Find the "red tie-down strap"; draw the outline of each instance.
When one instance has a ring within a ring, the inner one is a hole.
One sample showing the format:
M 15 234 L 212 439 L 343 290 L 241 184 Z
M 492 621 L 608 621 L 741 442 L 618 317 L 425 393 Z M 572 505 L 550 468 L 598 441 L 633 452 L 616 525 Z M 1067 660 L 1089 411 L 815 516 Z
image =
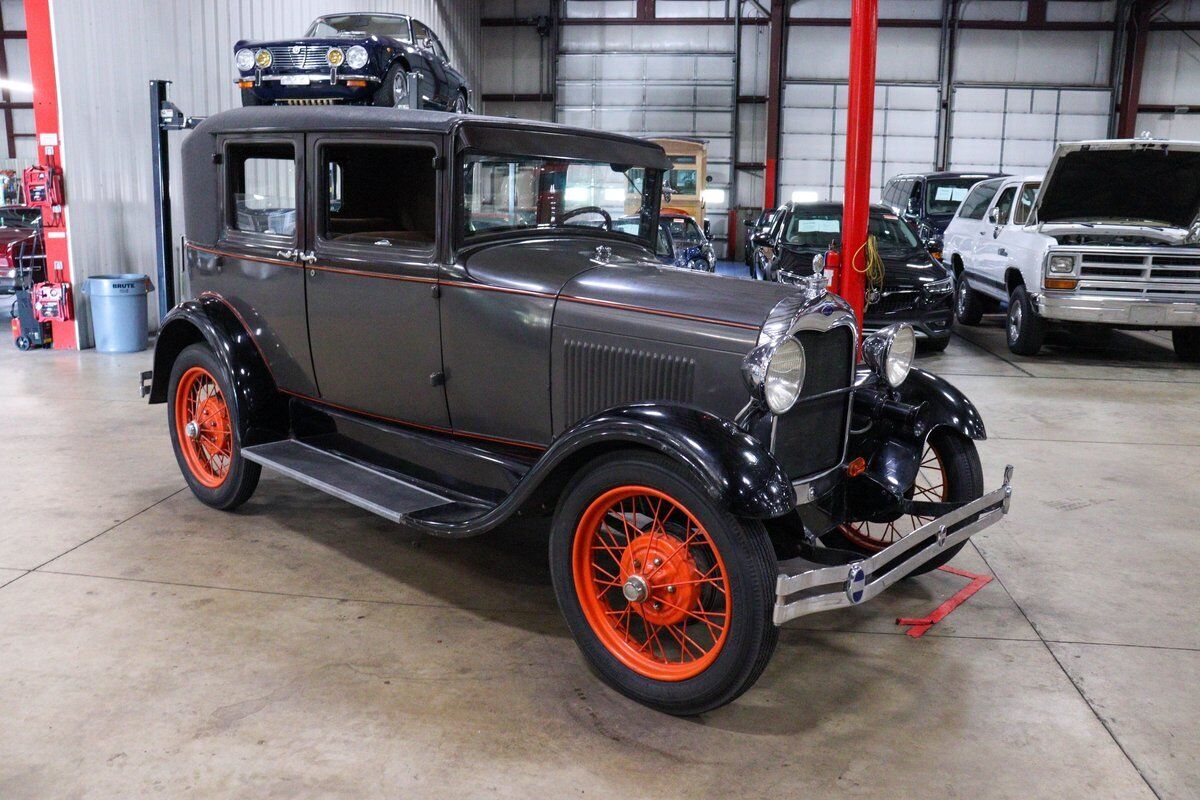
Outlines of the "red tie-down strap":
M 971 573 L 948 566 L 941 566 L 939 570 L 970 579 L 970 583 L 961 589 L 927 616 L 922 618 L 897 618 L 896 625 L 911 626 L 907 632 L 908 636 L 915 638 L 921 637 L 934 625 L 941 621 L 960 605 L 994 579 L 989 575 Z

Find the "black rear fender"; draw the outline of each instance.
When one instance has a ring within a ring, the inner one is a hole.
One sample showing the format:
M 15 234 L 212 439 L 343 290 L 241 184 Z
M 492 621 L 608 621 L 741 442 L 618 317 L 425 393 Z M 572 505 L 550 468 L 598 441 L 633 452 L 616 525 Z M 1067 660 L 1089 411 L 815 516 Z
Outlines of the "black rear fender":
M 149 403 L 166 403 L 172 368 L 179 354 L 190 345 L 203 342 L 209 346 L 233 383 L 237 419 L 244 444 L 249 445 L 278 439 L 287 435 L 288 425 L 287 403 L 277 389 L 268 367 L 249 333 L 234 311 L 220 298 L 206 294 L 199 299 L 187 301 L 172 309 L 163 322 L 156 342 Z

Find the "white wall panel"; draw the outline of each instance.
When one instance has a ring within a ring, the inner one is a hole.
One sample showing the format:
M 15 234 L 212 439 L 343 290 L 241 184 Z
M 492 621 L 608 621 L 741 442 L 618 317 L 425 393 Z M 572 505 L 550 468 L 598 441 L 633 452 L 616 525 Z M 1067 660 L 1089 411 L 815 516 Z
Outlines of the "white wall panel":
M 240 104 L 233 80 L 232 45 L 240 38 L 276 38 L 299 36 L 316 15 L 345 11 L 345 3 L 334 0 L 222 0 L 218 2 L 166 2 L 150 0 L 53 0 L 52 7 L 61 102 L 60 113 L 73 267 L 77 282 L 90 275 L 118 271 L 154 273 L 154 236 L 148 115 L 148 82 L 152 77 L 174 80 L 171 96 L 186 114 L 207 115 Z M 453 61 L 477 87 L 480 58 L 480 0 L 356 0 L 356 10 L 411 13 L 431 26 L 445 44 Z M 173 173 L 172 190 L 176 203 L 176 234 L 183 234 L 179 168 Z M 87 337 L 86 300 L 81 297 L 81 335 Z M 182 134 L 171 135 L 176 164 Z
M 788 30 L 786 80 L 820 80 L 843 81 L 848 80 L 849 48 L 849 28 L 842 26 L 806 26 L 792 26 Z M 923 28 L 887 28 L 879 29 L 878 37 L 877 77 L 878 81 L 937 81 L 940 30 Z
M 1108 84 L 1113 35 L 1106 31 L 1020 31 L 963 29 L 958 32 L 954 74 L 957 83 L 1072 85 L 1104 86 Z

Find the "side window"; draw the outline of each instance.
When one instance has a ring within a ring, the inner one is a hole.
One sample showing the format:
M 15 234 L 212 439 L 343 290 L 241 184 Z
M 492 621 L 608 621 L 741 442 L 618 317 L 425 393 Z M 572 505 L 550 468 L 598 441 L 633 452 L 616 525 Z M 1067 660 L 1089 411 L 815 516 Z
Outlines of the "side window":
M 1028 219 L 1038 192 L 1041 183 L 1030 183 L 1022 186 L 1013 220 L 1013 224 L 1024 225 Z
M 430 146 L 356 143 L 324 144 L 320 149 L 321 169 L 325 179 L 323 194 L 325 201 L 319 211 L 318 234 L 323 240 L 347 244 L 362 244 L 383 247 L 404 247 L 432 251 L 436 235 L 437 183 L 433 160 L 436 151 Z
M 228 228 L 241 232 L 266 234 L 292 238 L 296 233 L 296 167 L 294 146 L 289 143 L 232 143 L 226 150 L 226 203 Z
M 1009 186 L 1001 192 L 995 206 L 995 219 L 997 224 L 1002 225 L 1008 224 L 1010 217 L 1018 186 Z
M 448 61 L 448 56 L 440 40 L 431 35 L 431 39 L 434 52 L 438 57 L 444 61 Z
M 412 30 L 414 38 L 414 43 L 422 47 L 426 41 L 433 38 L 429 30 L 423 23 L 413 20 L 412 23 Z
M 919 202 L 921 194 L 922 184 L 921 180 L 914 180 L 906 198 L 906 206 L 909 201 L 916 201 L 918 209 L 920 207 Z
M 896 184 L 895 178 L 889 181 L 888 181 L 881 192 L 881 202 L 886 205 L 894 205 L 894 199 Z
M 967 196 L 963 201 L 959 210 L 959 218 L 982 220 L 989 205 L 999 188 L 999 184 L 993 183 L 978 184 Z

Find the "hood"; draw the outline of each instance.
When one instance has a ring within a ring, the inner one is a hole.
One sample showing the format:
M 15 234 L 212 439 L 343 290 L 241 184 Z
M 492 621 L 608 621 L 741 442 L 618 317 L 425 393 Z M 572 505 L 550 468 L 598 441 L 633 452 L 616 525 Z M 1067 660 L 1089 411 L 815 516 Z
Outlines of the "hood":
M 363 33 L 349 33 L 341 36 L 309 37 L 295 37 L 286 39 L 262 41 L 252 40 L 243 40 L 236 43 L 234 47 L 235 51 L 244 48 L 250 49 L 265 48 L 287 48 L 295 45 L 310 46 L 340 47 L 345 49 L 356 44 L 367 47 L 379 41 L 377 37 Z
M 608 267 L 589 270 L 577 275 L 562 288 L 561 296 L 603 305 L 624 306 L 675 318 L 716 321 L 745 331 L 752 341 L 770 312 L 781 299 L 799 293 L 798 287 L 766 281 L 753 281 L 703 272 L 667 267 L 647 261 L 624 261 L 619 263 L 614 260 Z
M 918 289 L 924 284 L 944 279 L 950 275 L 949 269 L 934 260 L 924 249 L 915 249 L 908 251 L 890 251 L 880 252 L 884 265 L 884 287 L 891 289 Z
M 1126 221 L 1155 223 L 1185 229 L 1191 227 L 1200 212 L 1200 143 L 1156 140 L 1110 140 L 1061 144 L 1057 149 L 1041 188 L 1032 217 L 1039 223 L 1074 221 Z

